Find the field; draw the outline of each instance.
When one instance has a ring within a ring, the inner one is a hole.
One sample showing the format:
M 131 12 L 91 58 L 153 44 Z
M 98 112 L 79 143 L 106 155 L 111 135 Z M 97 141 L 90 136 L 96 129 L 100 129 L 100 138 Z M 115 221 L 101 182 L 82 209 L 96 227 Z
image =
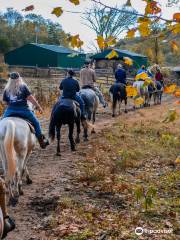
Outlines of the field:
M 55 156 L 56 146 L 54 142 L 45 152 L 36 147 L 31 157 L 28 164 L 33 181 L 32 185 L 28 186 L 24 184 L 25 195 L 20 198 L 20 202 L 16 208 L 10 209 L 10 213 L 16 219 L 17 229 L 8 236 L 7 240 L 83 240 L 90 239 L 94 240 L 153 239 L 165 239 L 169 240 L 178 239 L 180 232 L 178 224 L 179 203 L 178 198 L 179 176 L 178 165 L 175 161 L 179 154 L 180 142 L 179 119 L 172 123 L 166 124 L 161 122 L 169 108 L 174 108 L 174 101 L 170 98 L 165 98 L 162 106 L 153 106 L 123 114 L 114 119 L 111 118 L 110 110 L 105 110 L 100 109 L 96 126 L 96 134 L 91 135 L 89 143 L 82 142 L 78 147 L 78 151 L 74 153 L 70 152 L 69 144 L 67 138 L 66 129 L 63 130 L 62 147 L 62 157 Z M 43 129 L 47 129 L 49 111 L 41 119 Z M 142 227 L 145 232 L 140 236 L 135 235 L 136 227 Z M 180 110 L 177 109 L 179 115 Z

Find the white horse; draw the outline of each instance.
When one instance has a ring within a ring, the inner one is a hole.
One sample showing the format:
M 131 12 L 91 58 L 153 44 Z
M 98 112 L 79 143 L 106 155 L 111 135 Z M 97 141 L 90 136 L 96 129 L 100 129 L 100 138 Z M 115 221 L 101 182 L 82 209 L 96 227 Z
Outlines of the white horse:
M 108 105 L 105 100 L 102 93 L 101 92 L 98 87 L 95 87 L 94 90 L 93 90 L 89 88 L 85 89 L 81 89 L 79 93 L 83 100 L 84 100 L 85 106 L 85 113 L 87 117 L 87 118 L 90 122 L 92 119 L 92 123 L 94 126 L 96 119 L 96 113 L 100 102 L 105 109 Z M 85 129 L 84 133 L 84 137 L 86 141 L 87 139 L 87 129 Z M 92 133 L 95 133 L 94 127 L 93 125 Z
M 148 89 L 148 88 L 149 87 L 144 85 L 144 81 L 136 81 L 133 83 L 133 87 L 137 88 L 138 96 L 143 98 L 144 100 L 144 105 L 145 107 L 150 106 L 150 97 Z
M 24 120 L 19 118 L 13 117 L 9 117 L 1 120 L 0 123 L 0 159 L 2 162 L 2 166 L 4 171 L 5 181 L 9 189 L 9 204 L 15 206 L 18 201 L 18 197 L 23 194 L 22 187 L 22 177 L 25 170 L 26 173 L 26 179 L 28 184 L 32 183 L 32 182 L 29 176 L 28 170 L 26 164 L 29 156 L 36 143 L 36 138 L 34 134 L 31 130 L 29 124 Z

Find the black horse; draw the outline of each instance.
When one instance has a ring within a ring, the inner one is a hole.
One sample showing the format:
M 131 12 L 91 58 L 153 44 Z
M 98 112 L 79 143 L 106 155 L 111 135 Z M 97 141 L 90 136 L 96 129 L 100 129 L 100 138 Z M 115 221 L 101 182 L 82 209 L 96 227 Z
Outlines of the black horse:
M 57 136 L 57 155 L 60 156 L 60 141 L 61 135 L 60 133 L 62 125 L 66 125 L 67 124 L 69 128 L 69 138 L 72 152 L 76 150 L 75 145 L 80 142 L 80 131 L 81 117 L 79 105 L 72 100 L 70 99 L 61 99 L 61 101 L 56 103 L 53 108 L 52 110 L 49 128 L 49 136 L 53 141 L 55 137 L 55 132 Z M 77 132 L 76 141 L 74 141 L 73 133 L 74 129 L 74 123 L 76 123 L 77 128 Z M 83 128 L 87 128 L 86 121 L 82 121 Z
M 114 84 L 110 87 L 110 88 L 109 92 L 112 99 L 112 117 L 115 117 L 115 112 L 117 104 L 118 101 L 119 105 L 119 113 L 120 115 L 120 110 L 121 104 L 124 100 L 125 106 L 125 113 L 127 113 L 127 109 L 126 108 L 127 104 L 127 100 L 126 85 L 120 83 L 116 83 Z
M 163 83 L 162 83 L 159 81 L 155 81 L 155 83 L 154 84 L 150 84 L 148 87 L 149 94 L 150 96 L 150 100 L 153 95 L 154 102 L 154 105 L 161 104 L 163 91 Z

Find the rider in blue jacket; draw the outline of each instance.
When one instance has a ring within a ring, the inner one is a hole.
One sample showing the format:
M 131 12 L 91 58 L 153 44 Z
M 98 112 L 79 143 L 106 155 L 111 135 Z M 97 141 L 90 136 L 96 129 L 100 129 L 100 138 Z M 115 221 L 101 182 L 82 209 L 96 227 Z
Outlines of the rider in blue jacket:
M 62 98 L 67 99 L 72 99 L 79 103 L 81 112 L 81 116 L 82 120 L 86 120 L 85 115 L 84 109 L 85 105 L 83 100 L 79 94 L 80 88 L 79 84 L 77 80 L 73 78 L 75 76 L 75 72 L 69 69 L 67 78 L 66 78 L 60 83 L 60 87 L 59 87 L 63 92 L 63 93 L 60 99 L 61 100 Z

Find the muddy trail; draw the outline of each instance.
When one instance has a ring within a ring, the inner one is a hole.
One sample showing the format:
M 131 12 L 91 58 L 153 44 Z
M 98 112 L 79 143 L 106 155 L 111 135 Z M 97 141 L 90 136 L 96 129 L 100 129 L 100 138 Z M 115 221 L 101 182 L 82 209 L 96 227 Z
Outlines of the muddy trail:
M 33 181 L 32 185 L 27 185 L 23 182 L 24 195 L 20 197 L 18 205 L 14 208 L 9 209 L 10 214 L 16 221 L 16 230 L 8 235 L 7 240 L 50 240 L 51 238 L 46 237 L 46 233 L 44 229 L 46 229 L 46 221 L 52 212 L 58 205 L 58 201 L 64 196 L 69 193 L 78 194 L 77 182 L 74 180 L 78 172 L 77 165 L 78 159 L 83 157 L 77 146 L 77 151 L 73 153 L 70 150 L 66 129 L 63 129 L 61 144 L 62 157 L 56 156 L 56 143 L 51 144 L 46 150 L 42 150 L 37 147 L 33 152 L 28 163 L 28 168 Z M 142 109 L 135 111 L 131 111 L 127 114 L 123 114 L 116 118 L 112 119 L 110 110 L 101 110 L 99 114 L 97 114 L 96 133 L 89 137 L 90 141 L 85 143 L 82 141 L 80 144 L 83 148 L 88 147 L 91 142 L 91 139 L 97 138 L 102 129 L 111 127 L 115 121 L 121 121 L 126 122 L 127 119 L 133 118 L 137 118 L 148 111 L 148 116 L 152 116 L 158 112 L 156 111 L 162 111 L 171 105 L 171 101 L 167 100 L 160 106 L 153 106 L 149 108 Z M 44 119 L 42 125 L 47 131 L 48 121 Z

